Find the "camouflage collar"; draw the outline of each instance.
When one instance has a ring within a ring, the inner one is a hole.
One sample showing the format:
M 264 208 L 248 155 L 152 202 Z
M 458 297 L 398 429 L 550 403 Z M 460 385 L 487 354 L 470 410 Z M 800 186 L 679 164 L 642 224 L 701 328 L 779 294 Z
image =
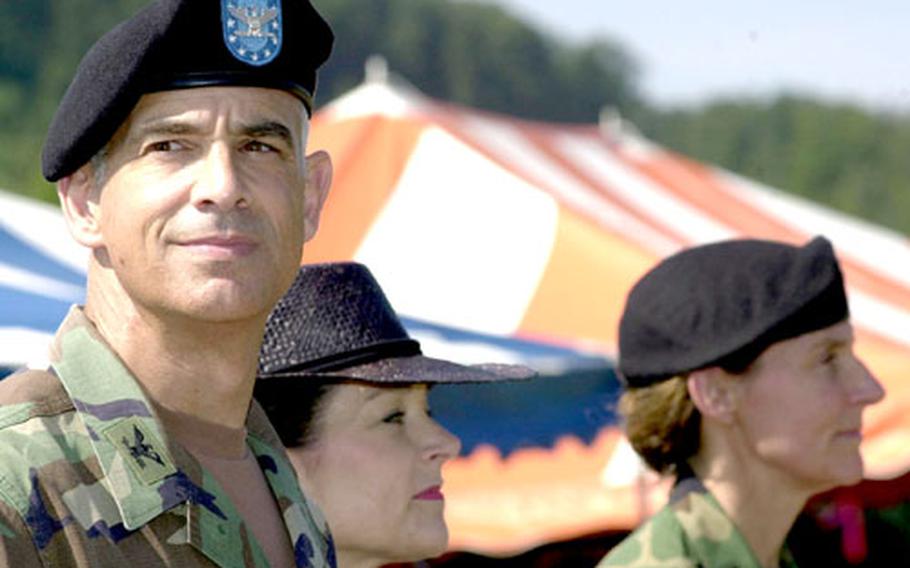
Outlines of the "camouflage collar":
M 698 559 L 697 566 L 735 566 L 739 568 L 762 568 L 745 538 L 716 499 L 689 468 L 680 468 L 676 482 L 670 494 L 669 505 L 680 524 L 692 549 L 693 559 Z M 788 549 L 785 545 L 781 551 L 779 564 L 780 568 L 797 568 Z
M 103 510 L 97 513 L 110 522 L 118 517 L 128 531 L 136 530 L 167 510 L 186 517 L 185 542 L 197 548 L 217 564 L 224 566 L 243 556 L 240 525 L 243 521 L 223 490 L 190 453 L 168 438 L 137 381 L 79 307 L 73 307 L 59 328 L 53 347 L 53 368 L 89 435 L 108 493 L 99 487 L 92 498 Z M 261 408 L 253 401 L 246 421 L 247 443 L 256 457 L 284 519 L 299 565 L 334 566 L 334 550 L 322 513 L 302 495 L 295 475 L 278 437 Z M 255 554 L 261 556 L 261 550 L 254 546 Z M 176 534 L 171 539 L 181 540 Z
M 126 529 L 134 530 L 177 503 L 166 504 L 162 498 L 162 489 L 177 470 L 161 429 L 137 381 L 100 335 L 79 307 L 73 307 L 55 336 L 53 367 L 89 434 L 91 442 L 114 502 Z

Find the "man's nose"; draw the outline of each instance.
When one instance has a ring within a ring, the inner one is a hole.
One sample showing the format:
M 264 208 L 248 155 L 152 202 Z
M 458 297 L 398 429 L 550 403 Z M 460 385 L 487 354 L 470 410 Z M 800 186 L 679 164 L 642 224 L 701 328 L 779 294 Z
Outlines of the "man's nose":
M 236 158 L 227 144 L 221 143 L 216 143 L 211 146 L 200 164 L 199 173 L 193 188 L 193 199 L 197 206 L 204 208 L 214 207 L 223 210 L 247 206 L 249 198 L 238 170 L 238 166 Z

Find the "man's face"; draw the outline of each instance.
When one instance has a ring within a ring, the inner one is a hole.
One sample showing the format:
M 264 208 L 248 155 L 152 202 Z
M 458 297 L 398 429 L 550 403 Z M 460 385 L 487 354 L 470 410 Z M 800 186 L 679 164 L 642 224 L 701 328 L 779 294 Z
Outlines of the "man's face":
M 304 106 L 289 94 L 277 90 L 242 87 L 213 87 L 162 92 L 144 96 L 110 143 L 102 185 L 92 192 L 97 208 L 99 243 L 96 252 L 102 263 L 113 269 L 118 281 L 139 309 L 212 321 L 228 321 L 267 313 L 293 280 L 305 235 L 306 208 L 319 207 L 320 200 L 305 200 L 307 174 L 304 156 L 308 123 Z

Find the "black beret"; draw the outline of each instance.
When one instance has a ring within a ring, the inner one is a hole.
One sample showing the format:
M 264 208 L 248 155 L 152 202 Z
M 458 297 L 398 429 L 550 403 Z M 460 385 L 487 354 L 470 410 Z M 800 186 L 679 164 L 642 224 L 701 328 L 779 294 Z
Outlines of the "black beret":
M 742 370 L 772 344 L 833 325 L 847 318 L 848 308 L 841 271 L 829 241 L 818 236 L 803 247 L 770 241 L 746 239 L 725 241 L 687 249 L 664 260 L 637 282 L 628 296 L 619 331 L 619 370 L 628 386 L 640 387 L 695 370 L 715 366 Z
M 42 157 L 42 173 L 48 181 L 55 181 L 77 170 L 107 143 L 145 93 L 185 88 L 224 85 L 257 86 L 285 90 L 298 97 L 311 113 L 318 67 L 328 58 L 333 42 L 332 30 L 307 0 L 157 0 L 104 35 L 85 55 L 51 122 Z

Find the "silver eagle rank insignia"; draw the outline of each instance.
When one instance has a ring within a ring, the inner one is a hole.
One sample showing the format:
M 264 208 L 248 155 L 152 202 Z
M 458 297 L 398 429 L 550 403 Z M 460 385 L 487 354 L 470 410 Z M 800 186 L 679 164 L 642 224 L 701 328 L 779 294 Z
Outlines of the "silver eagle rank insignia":
M 223 32 L 225 44 L 233 56 L 244 63 L 255 66 L 265 65 L 274 59 L 282 49 L 282 23 L 281 0 L 221 0 Z

